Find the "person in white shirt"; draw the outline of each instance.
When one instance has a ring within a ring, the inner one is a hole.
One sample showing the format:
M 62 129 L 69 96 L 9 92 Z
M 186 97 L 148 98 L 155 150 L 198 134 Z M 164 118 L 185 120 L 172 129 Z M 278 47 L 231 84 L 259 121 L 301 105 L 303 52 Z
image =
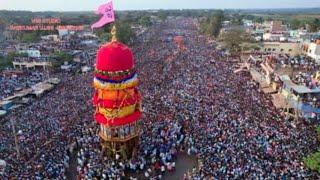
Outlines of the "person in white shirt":
M 144 174 L 146 178 L 150 178 L 148 177 L 150 176 L 147 170 Z
M 116 160 L 119 160 L 120 159 L 120 155 L 118 154 L 116 154 Z
M 172 162 L 172 167 L 174 171 L 175 169 L 176 163 L 174 162 Z
M 162 165 L 161 168 L 161 172 L 164 173 L 165 173 L 165 166 Z
M 143 170 L 144 168 L 144 164 L 142 162 L 140 165 L 140 170 Z

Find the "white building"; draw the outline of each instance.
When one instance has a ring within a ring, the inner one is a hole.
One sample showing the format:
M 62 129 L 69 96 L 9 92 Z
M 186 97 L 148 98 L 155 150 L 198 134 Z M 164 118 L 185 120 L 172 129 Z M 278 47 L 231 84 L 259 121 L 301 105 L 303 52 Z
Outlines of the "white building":
M 253 27 L 254 25 L 253 21 L 251 20 L 243 20 L 243 22 L 244 26 L 249 27 Z
M 263 40 L 266 41 L 281 41 L 279 40 L 285 38 L 285 35 L 281 33 L 273 33 L 267 32 L 263 34 Z
M 31 50 L 20 50 L 19 53 L 26 53 L 29 55 L 27 56 L 33 58 L 37 58 L 41 57 L 41 54 L 39 50 L 35 50 L 29 49 Z
M 282 21 L 271 21 L 270 23 L 270 27 L 266 28 L 266 31 L 263 35 L 263 40 L 266 41 L 286 41 L 288 36 L 289 36 L 289 32 L 287 30 L 287 26 L 282 24 Z
M 59 38 L 60 37 L 62 37 L 68 35 L 69 33 L 68 29 L 58 29 Z
M 261 48 L 263 52 L 265 52 L 277 54 L 288 54 L 291 56 L 296 56 L 300 54 L 301 52 L 300 44 L 299 43 L 287 42 L 263 42 L 262 46 Z
M 318 43 L 310 43 L 308 49 L 307 55 L 312 58 L 313 58 L 318 62 L 320 62 L 320 41 L 316 42 Z
M 56 41 L 60 40 L 59 39 L 58 35 L 48 35 L 44 36 L 41 36 L 41 39 L 44 40 Z

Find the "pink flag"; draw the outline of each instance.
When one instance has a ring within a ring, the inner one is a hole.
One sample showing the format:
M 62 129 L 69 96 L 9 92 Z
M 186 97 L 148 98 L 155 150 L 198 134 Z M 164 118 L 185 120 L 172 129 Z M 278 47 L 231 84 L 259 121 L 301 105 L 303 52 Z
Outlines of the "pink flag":
M 95 13 L 97 14 L 101 14 L 102 16 L 100 20 L 92 25 L 91 28 L 99 28 L 107 24 L 115 21 L 115 17 L 113 8 L 113 4 L 111 0 L 110 2 L 106 3 L 108 4 L 101 5 Z

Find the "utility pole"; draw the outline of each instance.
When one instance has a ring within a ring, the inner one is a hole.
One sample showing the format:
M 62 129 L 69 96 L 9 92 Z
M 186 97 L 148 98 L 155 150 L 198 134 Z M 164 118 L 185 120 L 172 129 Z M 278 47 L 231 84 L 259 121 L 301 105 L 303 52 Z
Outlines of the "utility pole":
M 19 158 L 20 160 L 20 151 L 18 141 L 18 137 L 16 132 L 15 125 L 12 118 L 11 120 L 10 118 L 13 133 L 15 141 L 15 146 L 18 160 Z

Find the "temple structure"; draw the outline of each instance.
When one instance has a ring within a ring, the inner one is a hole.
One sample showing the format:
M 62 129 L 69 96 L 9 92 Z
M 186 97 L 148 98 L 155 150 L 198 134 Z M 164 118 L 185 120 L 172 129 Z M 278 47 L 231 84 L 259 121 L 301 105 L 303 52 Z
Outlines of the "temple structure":
M 95 93 L 93 99 L 93 103 L 96 108 L 95 119 L 100 126 L 99 136 L 101 137 L 101 144 L 105 155 L 109 157 L 116 158 L 129 159 L 135 155 L 137 151 L 139 139 L 139 121 L 141 117 L 141 97 L 137 89 L 138 80 L 134 64 L 134 58 L 131 50 L 125 45 L 113 38 L 112 42 L 107 43 L 100 48 L 97 53 L 96 62 L 95 75 L 93 84 L 95 89 Z

